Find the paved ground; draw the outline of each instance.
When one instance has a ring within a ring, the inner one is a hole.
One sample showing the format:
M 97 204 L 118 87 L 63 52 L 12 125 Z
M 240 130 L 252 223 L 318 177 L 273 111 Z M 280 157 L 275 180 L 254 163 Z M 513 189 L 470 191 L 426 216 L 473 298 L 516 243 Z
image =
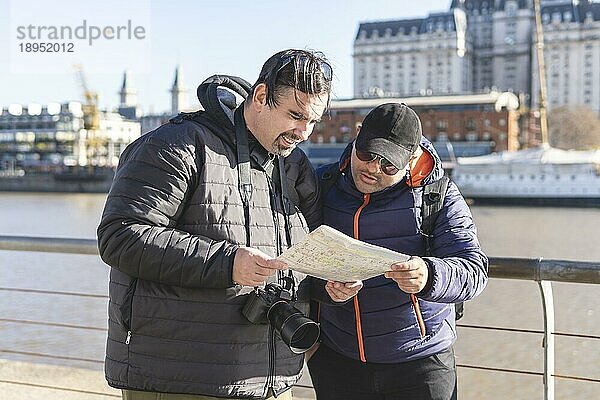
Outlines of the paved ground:
M 0 400 L 31 400 L 50 399 L 73 400 L 112 400 L 121 398 L 120 391 L 109 387 L 106 382 L 102 371 L 79 368 L 5 360 L 0 360 Z M 294 391 L 294 400 L 306 400 L 315 399 L 313 389 L 304 387 L 296 387 Z M 308 383 L 303 379 L 303 384 Z

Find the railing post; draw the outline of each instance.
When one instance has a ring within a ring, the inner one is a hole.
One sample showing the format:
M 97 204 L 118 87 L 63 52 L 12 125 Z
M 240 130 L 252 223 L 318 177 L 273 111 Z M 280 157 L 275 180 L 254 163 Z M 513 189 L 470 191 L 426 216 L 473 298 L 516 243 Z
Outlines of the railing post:
M 542 298 L 544 318 L 544 339 L 543 343 L 544 351 L 544 400 L 554 400 L 555 388 L 554 382 L 555 364 L 554 321 L 554 311 L 552 285 L 550 281 L 537 281 L 541 292 Z

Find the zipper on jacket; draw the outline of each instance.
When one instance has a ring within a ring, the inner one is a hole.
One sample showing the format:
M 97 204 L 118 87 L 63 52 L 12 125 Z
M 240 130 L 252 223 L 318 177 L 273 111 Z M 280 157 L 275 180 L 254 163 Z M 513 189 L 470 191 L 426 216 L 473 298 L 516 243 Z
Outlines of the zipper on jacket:
M 133 303 L 135 291 L 137 284 L 137 279 L 132 279 L 129 284 L 123 303 L 120 310 L 123 317 L 123 321 L 124 327 L 127 331 L 127 336 L 125 340 L 125 344 L 129 345 L 131 338 L 132 333 L 131 326 L 131 322 L 133 314 Z
M 411 301 L 413 305 L 417 319 L 417 320 L 419 326 L 421 337 L 425 337 L 426 335 L 426 331 L 424 322 L 420 309 L 418 301 L 418 299 L 414 294 L 410 294 Z
M 265 384 L 265 396 L 271 391 L 274 392 L 276 361 L 276 339 L 272 325 L 268 324 L 268 341 L 267 346 L 269 355 L 268 360 L 268 375 Z M 283 252 L 283 248 L 282 239 L 280 235 L 280 221 L 278 213 L 277 196 L 273 180 L 266 174 L 266 178 L 269 190 L 269 197 L 271 205 L 273 222 L 274 222 L 276 254 L 278 255 Z M 279 274 L 277 274 L 277 279 L 279 284 Z
M 356 328 L 358 344 L 360 358 L 362 362 L 366 362 L 366 358 L 365 354 L 363 338 L 362 333 L 362 328 L 359 303 L 358 294 L 354 297 L 354 306 L 356 322 Z M 362 205 L 359 207 L 354 216 L 354 238 L 359 240 L 359 221 L 360 215 L 363 209 L 369 204 L 370 198 L 370 194 L 364 194 L 363 201 Z

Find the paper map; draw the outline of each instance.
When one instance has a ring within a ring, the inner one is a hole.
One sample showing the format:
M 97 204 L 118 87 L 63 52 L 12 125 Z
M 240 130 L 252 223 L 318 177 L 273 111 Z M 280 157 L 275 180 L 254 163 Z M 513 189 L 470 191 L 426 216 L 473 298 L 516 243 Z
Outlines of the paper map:
M 391 264 L 408 260 L 410 256 L 395 252 L 391 250 L 357 240 L 346 235 L 329 226 L 323 225 L 307 235 L 301 242 L 294 245 L 285 251 L 277 258 L 288 264 L 290 269 L 323 279 L 342 282 L 349 282 L 359 280 L 363 280 L 380 275 L 389 270 Z

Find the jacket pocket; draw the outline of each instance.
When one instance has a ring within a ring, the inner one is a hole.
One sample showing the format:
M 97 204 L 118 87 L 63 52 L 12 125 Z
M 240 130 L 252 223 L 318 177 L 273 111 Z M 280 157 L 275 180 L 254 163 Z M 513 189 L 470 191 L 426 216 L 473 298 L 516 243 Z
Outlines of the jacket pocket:
M 137 283 L 137 279 L 132 279 L 129 284 L 121 306 L 120 305 L 120 310 L 122 318 L 122 323 L 124 327 L 127 331 L 131 331 L 132 308 L 135 291 Z

